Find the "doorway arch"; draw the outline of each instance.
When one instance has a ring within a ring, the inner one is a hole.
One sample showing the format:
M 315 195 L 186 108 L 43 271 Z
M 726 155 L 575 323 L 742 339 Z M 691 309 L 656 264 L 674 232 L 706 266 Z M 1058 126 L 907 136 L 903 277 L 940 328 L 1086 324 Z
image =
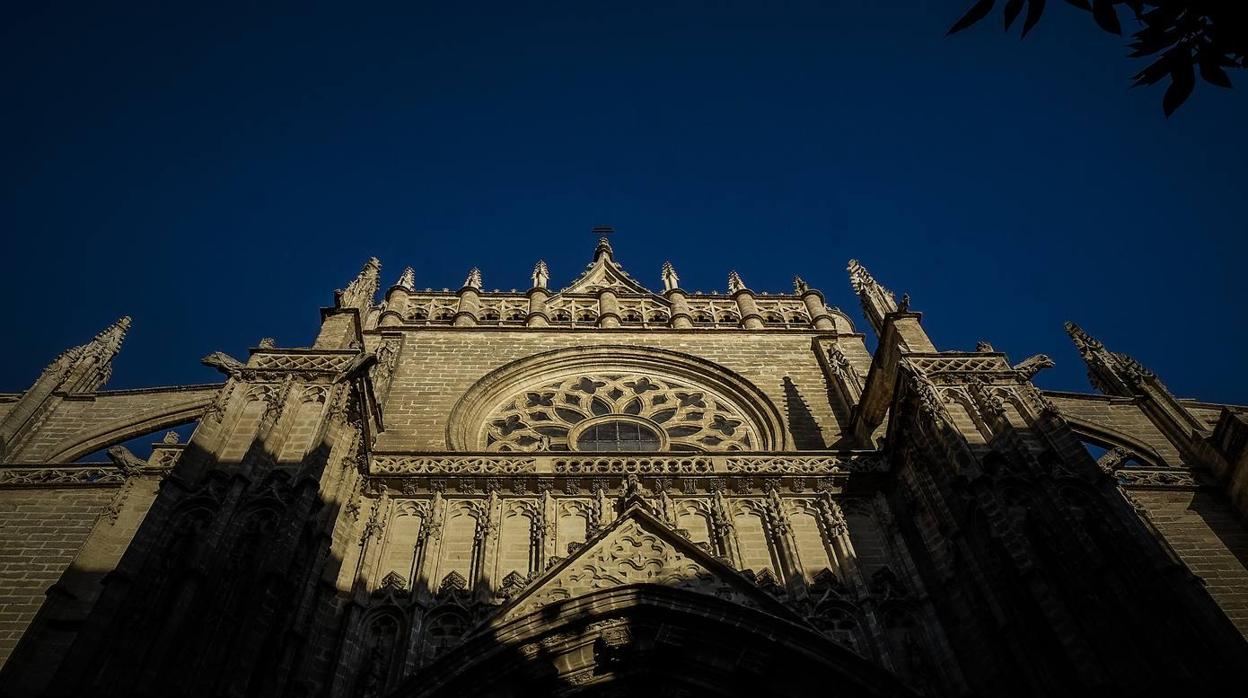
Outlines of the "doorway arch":
M 545 607 L 506 623 L 486 622 L 454 651 L 417 673 L 391 694 L 397 698 L 443 698 L 469 695 L 496 698 L 528 698 L 532 696 L 628 696 L 749 697 L 804 698 L 811 695 L 858 697 L 915 696 L 894 675 L 801 624 L 716 597 L 658 585 L 640 584 L 600 590 Z

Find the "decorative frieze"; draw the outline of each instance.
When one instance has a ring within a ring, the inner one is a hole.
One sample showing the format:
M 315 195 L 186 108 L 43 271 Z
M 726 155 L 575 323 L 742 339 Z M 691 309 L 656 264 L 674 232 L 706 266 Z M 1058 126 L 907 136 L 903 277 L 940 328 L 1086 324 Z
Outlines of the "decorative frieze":
M 846 451 L 839 453 L 764 455 L 688 455 L 672 454 L 600 456 L 595 454 L 539 454 L 509 455 L 451 454 L 425 455 L 394 453 L 373 453 L 370 471 L 373 475 L 470 474 L 490 475 L 496 474 L 615 475 L 693 475 L 719 473 L 747 475 L 760 474 L 829 476 L 853 473 L 881 473 L 887 470 L 887 463 L 879 452 Z
M 119 486 L 125 482 L 126 474 L 121 470 L 113 466 L 88 466 L 40 467 L 0 466 L 0 487 L 49 486 Z
M 1120 485 L 1125 487 L 1140 488 L 1159 488 L 1190 489 L 1199 487 L 1203 484 L 1192 471 L 1179 468 L 1163 469 L 1122 468 L 1114 473 Z
M 598 458 L 556 458 L 552 460 L 554 473 L 564 474 L 623 473 L 696 473 L 711 472 L 713 468 L 711 458 L 693 457 L 602 457 Z
M 428 457 L 393 455 L 373 455 L 371 471 L 376 474 L 460 474 L 464 473 L 501 474 L 531 473 L 536 472 L 536 459 L 523 457 L 453 456 Z

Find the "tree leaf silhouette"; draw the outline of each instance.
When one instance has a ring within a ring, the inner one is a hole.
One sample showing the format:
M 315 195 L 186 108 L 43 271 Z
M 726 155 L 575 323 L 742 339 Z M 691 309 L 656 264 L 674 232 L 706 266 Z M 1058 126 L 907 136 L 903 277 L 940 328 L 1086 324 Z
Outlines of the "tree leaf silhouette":
M 1121 35 L 1121 27 L 1112 0 L 1093 0 L 1092 5 L 1092 11 L 1095 22 L 1104 30 L 1117 35 Z
M 947 31 L 947 35 L 951 35 L 969 27 L 982 19 L 991 11 L 995 4 L 995 0 L 980 0 L 970 8 L 965 15 L 961 18 Z
M 1028 11 L 1024 21 L 1021 37 L 1025 38 L 1030 31 L 1038 22 L 1043 14 L 1045 6 L 1045 0 L 1030 0 L 1028 7 Z
M 1215 60 L 1207 57 L 1202 57 L 1199 64 L 1201 76 L 1207 82 L 1214 85 L 1231 89 L 1232 85 L 1229 77 L 1223 68 L 1217 64 Z
M 1167 118 L 1191 95 L 1195 82 L 1193 67 L 1190 63 L 1176 64 L 1171 74 L 1171 83 L 1163 97 L 1163 110 Z
M 1004 28 L 1008 30 L 1021 11 L 1023 7 L 1025 0 L 1007 0 L 1004 10 Z

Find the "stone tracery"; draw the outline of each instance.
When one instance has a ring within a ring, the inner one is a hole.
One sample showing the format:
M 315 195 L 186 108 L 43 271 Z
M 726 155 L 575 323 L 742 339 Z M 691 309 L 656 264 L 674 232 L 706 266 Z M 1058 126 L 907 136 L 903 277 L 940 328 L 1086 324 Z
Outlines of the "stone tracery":
M 662 450 L 687 451 L 750 451 L 758 448 L 759 439 L 748 419 L 725 399 L 712 392 L 675 379 L 655 377 L 637 373 L 602 372 L 579 374 L 545 382 L 516 394 L 496 410 L 483 429 L 483 444 L 489 451 L 560 451 L 577 450 L 576 437 L 592 425 L 614 420 L 635 420 L 660 434 Z

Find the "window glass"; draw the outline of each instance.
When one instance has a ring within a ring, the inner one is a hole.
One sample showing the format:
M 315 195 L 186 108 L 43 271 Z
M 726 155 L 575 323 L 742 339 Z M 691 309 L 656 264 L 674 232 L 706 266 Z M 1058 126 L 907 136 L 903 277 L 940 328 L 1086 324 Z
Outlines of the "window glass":
M 612 421 L 594 425 L 585 430 L 577 440 L 578 450 L 585 452 L 636 452 L 655 451 L 659 449 L 660 443 L 658 435 L 648 428 L 637 423 L 622 421 Z

